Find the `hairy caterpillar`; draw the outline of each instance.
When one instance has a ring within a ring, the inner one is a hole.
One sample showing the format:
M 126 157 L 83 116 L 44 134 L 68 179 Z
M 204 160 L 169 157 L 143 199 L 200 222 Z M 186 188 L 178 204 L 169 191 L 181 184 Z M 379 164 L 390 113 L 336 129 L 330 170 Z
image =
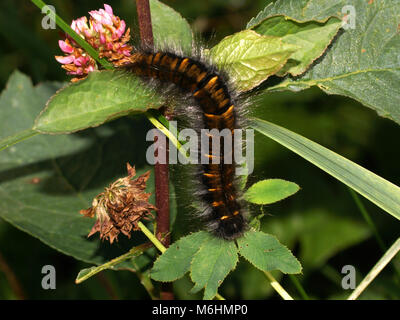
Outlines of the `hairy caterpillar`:
M 201 127 L 208 129 L 228 129 L 232 136 L 235 128 L 239 128 L 239 123 L 237 110 L 238 100 L 234 91 L 229 89 L 227 77 L 213 65 L 201 58 L 189 57 L 167 50 L 159 51 L 146 48 L 144 49 L 136 49 L 129 65 L 125 67 L 128 71 L 140 76 L 146 81 L 155 81 L 161 85 L 171 85 L 177 89 L 178 94 L 189 95 L 201 113 Z M 246 222 L 244 210 L 238 199 L 238 193 L 234 182 L 235 178 L 235 161 L 228 163 L 224 163 L 224 145 L 221 139 L 220 149 L 215 155 L 211 150 L 211 139 L 216 138 L 210 135 L 210 149 L 208 153 L 202 155 L 211 158 L 219 157 L 219 164 L 209 163 L 200 165 L 199 178 L 203 186 L 203 190 L 200 194 L 205 207 L 201 215 L 207 226 L 209 231 L 218 237 L 228 240 L 232 240 L 242 235 L 246 227 Z M 233 155 L 234 144 L 232 144 L 231 151 Z

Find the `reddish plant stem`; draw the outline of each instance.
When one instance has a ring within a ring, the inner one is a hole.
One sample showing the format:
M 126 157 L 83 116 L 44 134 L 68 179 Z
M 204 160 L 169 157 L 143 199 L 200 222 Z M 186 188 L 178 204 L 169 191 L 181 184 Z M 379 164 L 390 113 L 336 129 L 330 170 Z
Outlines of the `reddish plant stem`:
M 165 247 L 168 247 L 170 244 L 170 237 L 169 232 L 170 228 L 169 205 L 169 171 L 168 164 L 162 164 L 156 163 L 154 168 L 155 174 L 156 204 L 157 210 L 158 208 L 156 221 L 157 223 L 157 230 L 156 234 L 158 239 L 162 242 Z M 158 148 L 155 152 L 156 157 L 160 151 L 160 153 L 165 153 L 167 160 L 168 158 L 168 141 L 166 138 L 159 141 Z M 157 141 L 157 137 L 155 137 L 155 141 Z
M 137 13 L 138 17 L 139 27 L 140 36 L 142 45 L 145 46 L 153 47 L 154 43 L 153 36 L 151 20 L 150 8 L 149 1 L 147 0 L 136 0 Z
M 3 271 L 9 284 L 11 288 L 17 299 L 24 300 L 26 297 L 21 285 L 20 284 L 15 274 L 11 268 L 9 266 L 6 261 L 3 257 L 1 253 L 0 254 L 0 272 Z
M 165 151 L 166 155 L 166 164 L 162 164 L 156 163 L 154 168 L 155 178 L 155 192 L 157 212 L 156 222 L 157 226 L 156 234 L 158 239 L 162 242 L 165 247 L 168 247 L 170 243 L 170 238 L 169 233 L 170 227 L 169 204 L 169 179 L 168 156 L 168 143 L 167 139 L 162 139 L 158 145 L 155 156 Z M 150 9 L 149 0 L 136 0 L 137 11 L 141 41 L 142 46 L 147 47 L 153 47 L 154 43 L 152 29 Z M 175 298 L 172 291 L 172 284 L 168 283 L 163 283 L 161 289 L 160 298 L 164 300 L 171 300 Z M 157 142 L 157 136 L 154 141 Z
M 157 217 L 157 238 L 162 241 L 164 246 L 168 247 L 170 243 L 169 232 L 169 187 L 168 183 L 169 181 L 168 162 L 164 164 L 155 163 L 155 171 L 156 207 L 158 208 Z M 144 46 L 153 47 L 153 37 L 149 1 L 147 0 L 136 0 L 138 19 L 142 45 Z M 166 160 L 168 160 L 168 145 L 167 139 L 164 139 L 158 143 L 158 150 L 156 150 L 155 155 L 156 157 L 159 153 L 166 152 Z M 154 141 L 157 142 L 157 136 Z M 166 144 L 162 142 L 166 140 Z
M 119 300 L 119 298 L 114 289 L 111 283 L 104 273 L 98 273 L 96 276 L 96 277 L 99 282 L 104 288 L 108 295 L 114 300 Z

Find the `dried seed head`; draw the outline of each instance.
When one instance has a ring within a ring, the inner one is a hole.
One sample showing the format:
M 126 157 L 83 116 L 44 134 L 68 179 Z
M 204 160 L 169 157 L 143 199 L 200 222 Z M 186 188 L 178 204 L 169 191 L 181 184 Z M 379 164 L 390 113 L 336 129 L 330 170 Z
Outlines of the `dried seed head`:
M 104 192 L 99 194 L 93 199 L 92 206 L 88 209 L 79 211 L 81 214 L 88 217 L 92 217 L 96 216 L 97 220 L 88 236 L 89 237 L 99 231 L 101 239 L 105 239 L 113 243 L 121 232 L 129 238 L 131 232 L 139 229 L 137 223 L 142 219 L 147 219 L 153 216 L 151 210 L 157 210 L 155 206 L 148 202 L 151 193 L 145 193 L 146 183 L 150 175 L 150 170 L 134 180 L 133 178 L 136 174 L 135 168 L 128 163 L 127 166 L 128 176 L 118 179 L 107 187 Z

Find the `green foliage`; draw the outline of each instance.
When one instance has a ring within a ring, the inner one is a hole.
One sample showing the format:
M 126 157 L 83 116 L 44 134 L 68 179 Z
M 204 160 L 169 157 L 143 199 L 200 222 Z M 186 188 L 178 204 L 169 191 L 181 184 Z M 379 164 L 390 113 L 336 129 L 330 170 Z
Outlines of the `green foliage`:
M 151 277 L 158 281 L 174 281 L 184 276 L 189 271 L 191 262 L 195 254 L 199 249 L 203 242 L 209 239 L 208 233 L 203 232 L 198 232 L 181 238 L 172 244 L 163 255 L 158 258 L 155 262 L 151 272 Z
M 144 165 L 144 155 L 136 153 L 134 149 L 144 149 L 145 136 L 143 123 L 130 123 L 129 125 L 134 132 L 126 132 L 122 124 L 120 133 L 111 127 L 102 127 L 83 135 L 38 135 L 2 151 L 0 159 L 0 217 L 26 232 L 38 238 L 50 246 L 77 259 L 95 264 L 101 264 L 124 253 L 140 241 L 143 237 L 133 241 L 121 241 L 118 247 L 88 240 L 86 237 L 94 223 L 94 220 L 82 217 L 79 213 L 80 209 L 85 209 L 91 205 L 91 199 L 99 193 L 114 179 L 126 175 L 124 162 L 136 164 L 137 176 L 150 169 L 149 165 Z M 49 83 L 34 87 L 26 76 L 16 71 L 11 77 L 6 90 L 0 96 L 0 139 L 11 133 L 31 127 L 38 113 L 48 99 L 60 85 L 56 83 Z M 154 193 L 154 178 L 151 174 L 148 184 L 148 192 Z M 129 134 L 142 138 L 136 142 L 136 148 L 132 143 Z M 126 160 L 119 163 L 114 162 L 115 157 Z M 174 210 L 174 201 L 172 201 L 172 220 L 175 215 Z M 131 152 L 127 150 L 126 145 L 132 146 Z
M 294 194 L 300 189 L 298 185 L 292 182 L 287 181 L 279 179 L 269 179 L 260 181 L 254 184 L 248 189 L 244 195 L 246 201 L 257 204 L 268 204 L 276 202 L 284 199 Z
M 155 46 L 158 48 L 166 48 L 170 47 L 172 43 L 182 48 L 186 52 L 192 52 L 192 46 L 193 36 L 191 28 L 187 21 L 177 12 L 170 7 L 157 0 L 150 0 L 150 8 L 151 12 L 152 28 Z
M 323 0 L 319 1 L 299 0 L 279 0 L 272 5 L 267 6 L 263 12 L 256 18 L 249 22 L 251 26 L 266 18 L 280 13 L 299 21 L 323 19 L 331 15 L 343 17 L 342 9 L 347 5 L 353 5 L 355 16 L 348 18 L 354 20 L 354 28 L 348 28 L 340 35 L 322 60 L 303 76 L 295 79 L 289 78 L 269 90 L 280 89 L 298 91 L 313 86 L 317 86 L 327 93 L 343 95 L 356 100 L 378 112 L 379 115 L 400 123 L 400 114 L 398 102 L 400 98 L 397 84 L 400 73 L 400 61 L 399 57 L 400 41 L 400 34 L 398 30 L 398 17 L 400 13 L 400 2 L 396 0 L 371 1 L 355 0 L 350 3 L 346 0 Z
M 80 217 L 78 211 L 90 205 L 90 200 L 112 180 L 125 174 L 123 163 L 128 161 L 137 165 L 138 175 L 148 169 L 139 150 L 144 150 L 145 118 L 126 122 L 123 118 L 109 125 L 105 123 L 128 114 L 139 115 L 151 107 L 160 107 L 164 102 L 140 83 L 133 75 L 105 71 L 93 73 L 86 80 L 67 86 L 52 97 L 34 125 L 34 120 L 47 101 L 63 84 L 45 83 L 34 87 L 27 77 L 18 72 L 11 75 L 7 88 L 0 97 L 0 204 L 0 217 L 52 247 L 79 260 L 101 266 L 82 269 L 76 282 L 82 282 L 100 271 L 126 269 L 136 272 L 147 292 L 154 298 L 152 284 L 146 269 L 155 259 L 154 250 L 141 255 L 144 250 L 135 251 L 136 246 L 146 240 L 135 232 L 131 241 L 124 238 L 114 247 L 85 238 L 94 221 Z M 239 89 L 245 91 L 252 89 L 273 75 L 291 75 L 268 91 L 277 90 L 298 91 L 315 85 L 328 93 L 340 94 L 357 100 L 399 123 L 397 81 L 400 62 L 397 55 L 399 44 L 396 16 L 400 6 L 392 0 L 370 2 L 357 0 L 352 3 L 356 10 L 356 28 L 338 32 L 342 17 L 341 8 L 349 3 L 343 0 L 277 0 L 249 22 L 247 29 L 227 37 L 209 51 L 215 62 L 229 73 Z M 338 211 L 334 214 L 327 210 L 318 208 L 289 210 L 282 204 L 284 215 L 260 215 L 251 222 L 252 229 L 234 243 L 215 238 L 204 232 L 193 233 L 174 242 L 155 262 L 150 277 L 158 281 L 174 281 L 189 273 L 194 286 L 192 292 L 204 289 L 204 299 L 212 299 L 220 288 L 228 293 L 233 284 L 240 283 L 243 288 L 234 287 L 234 294 L 254 298 L 263 298 L 270 292 L 260 289 L 250 290 L 248 278 L 258 287 L 263 282 L 262 273 L 246 264 L 245 277 L 233 273 L 226 287 L 220 287 L 226 276 L 237 267 L 239 254 L 261 271 L 279 270 L 284 273 L 299 273 L 302 269 L 300 263 L 276 237 L 258 230 L 263 230 L 275 235 L 290 248 L 299 243 L 299 255 L 306 272 L 322 266 L 337 253 L 365 240 L 371 233 L 364 225 Z M 400 218 L 400 189 L 395 185 L 331 151 L 293 132 L 263 120 L 253 120 L 254 127 L 354 189 L 397 218 Z M 171 42 L 183 47 L 185 52 L 191 49 L 193 37 L 189 24 L 179 13 L 158 1 L 151 0 L 152 20 L 155 42 L 158 47 L 168 47 Z M 258 181 L 244 194 L 247 201 L 258 204 L 270 204 L 298 192 L 297 184 L 278 179 Z M 284 119 L 295 118 L 296 124 L 310 117 L 294 107 Z M 68 133 L 102 125 L 79 134 L 48 136 L 37 133 Z M 154 193 L 154 181 L 149 180 L 147 190 Z M 172 200 L 172 220 L 177 212 Z M 326 205 L 338 202 L 333 196 Z M 258 160 L 266 162 L 267 156 Z M 357 113 L 348 115 L 354 119 Z
M 244 234 L 244 236 L 238 239 L 238 245 L 239 253 L 251 263 L 259 269 L 265 271 L 279 270 L 284 273 L 290 273 L 292 274 L 301 272 L 301 266 L 299 262 L 286 247 L 281 244 L 274 236 L 260 232 L 250 230 Z
M 234 241 L 228 241 L 214 237 L 203 231 L 198 232 L 181 238 L 169 247 L 156 261 L 151 272 L 151 277 L 156 280 L 164 282 L 177 280 L 190 271 L 190 276 L 195 285 L 190 292 L 195 293 L 204 288 L 204 299 L 213 299 L 217 293 L 218 288 L 229 273 L 236 268 L 239 253 L 258 268 L 264 271 L 279 270 L 285 273 L 298 273 L 302 270 L 300 264 L 287 248 L 281 244 L 275 237 L 255 230 L 252 230 L 245 233 L 243 237 L 237 239 L 238 248 Z
M 303 219 L 304 228 L 299 240 L 301 248 L 300 260 L 310 268 L 314 268 L 322 266 L 328 259 L 344 249 L 361 242 L 370 236 L 371 233 L 366 226 L 355 221 L 347 217 L 338 216 L 322 210 L 315 209 L 304 214 Z
M 88 78 L 77 83 L 73 83 L 57 93 L 50 99 L 45 108 L 36 121 L 34 130 L 44 133 L 67 133 L 101 125 L 103 123 L 128 114 L 141 113 L 145 112 L 147 109 L 156 107 L 162 104 L 161 99 L 156 95 L 137 78 L 127 73 L 115 71 L 103 71 L 101 72 L 92 72 Z
M 342 22 L 337 18 L 327 19 L 323 22 L 311 21 L 303 23 L 294 21 L 285 16 L 274 16 L 260 21 L 256 24 L 250 24 L 251 30 L 245 30 L 225 38 L 209 51 L 216 64 L 228 72 L 238 90 L 247 91 L 255 87 L 272 75 L 276 74 L 282 76 L 288 73 L 292 75 L 298 75 L 304 72 L 316 58 L 322 55 L 340 28 Z
M 288 59 L 298 47 L 297 46 L 285 43 L 279 37 L 269 37 L 260 35 L 253 31 L 249 30 L 245 30 L 230 36 L 226 37 L 217 45 L 211 49 L 210 53 L 215 63 L 222 68 L 228 71 L 232 79 L 239 90 L 247 91 L 256 86 L 278 71 L 284 66 Z
M 278 37 L 281 37 L 283 42 L 295 45 L 297 49 L 290 57 L 289 63 L 279 73 L 279 77 L 289 73 L 293 76 L 297 76 L 305 72 L 312 62 L 322 55 L 337 33 L 342 24 L 341 20 L 335 17 L 330 18 L 323 22 L 314 21 L 300 22 L 295 21 L 286 16 L 272 16 L 250 28 L 260 34 Z
M 191 263 L 191 270 L 190 275 L 192 280 L 195 284 L 191 291 L 196 293 L 204 287 L 204 299 L 212 299 L 217 294 L 217 290 L 229 272 L 235 269 L 238 260 L 237 251 L 234 241 L 228 241 L 210 236 L 208 238 L 201 246 L 195 255 Z
M 228 72 L 238 89 L 246 91 L 255 87 L 272 75 L 285 73 L 298 74 L 304 71 L 314 59 L 322 54 L 336 33 L 340 24 L 336 19 L 330 19 L 325 23 L 299 23 L 280 17 L 278 22 L 276 18 L 264 20 L 254 28 L 259 34 L 249 29 L 224 38 L 218 45 L 211 49 L 210 53 L 214 61 Z M 141 82 L 136 76 L 128 73 L 103 71 L 91 73 L 87 79 L 70 85 L 56 94 L 48 103 L 45 109 L 38 118 L 33 129 L 43 133 L 68 133 L 100 125 L 103 123 L 125 115 L 143 112 L 150 108 L 156 108 L 166 103 L 162 99 Z M 192 33 L 186 21 L 177 13 L 168 7 L 156 1 L 152 1 L 155 42 L 162 47 L 177 38 L 183 49 L 190 47 L 192 42 Z M 282 69 L 290 57 L 296 65 L 288 64 L 288 69 Z M 270 27 L 276 23 L 280 26 L 279 32 Z
M 400 188 L 397 186 L 349 160 L 291 131 L 263 120 L 257 119 L 253 119 L 251 122 L 252 127 L 267 136 L 275 140 L 304 158 L 347 185 L 398 219 L 400 219 Z

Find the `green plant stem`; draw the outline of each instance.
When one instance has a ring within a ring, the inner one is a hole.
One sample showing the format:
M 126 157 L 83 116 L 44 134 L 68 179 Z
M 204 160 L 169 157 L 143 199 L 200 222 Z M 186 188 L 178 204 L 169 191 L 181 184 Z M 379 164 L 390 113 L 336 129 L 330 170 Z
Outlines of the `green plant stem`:
M 383 256 L 371 270 L 367 275 L 352 293 L 348 298 L 348 300 L 354 300 L 358 298 L 361 294 L 375 278 L 384 268 L 396 255 L 400 250 L 400 238 L 398 238 L 390 248 L 386 252 Z
M 115 288 L 105 274 L 101 273 L 100 273 L 96 275 L 96 278 L 97 280 L 107 293 L 113 301 L 114 300 L 119 300 L 118 294 L 116 292 Z
M 100 58 L 98 52 L 89 44 L 81 37 L 62 19 L 54 12 L 55 19 L 54 23 L 55 22 L 59 28 L 63 30 L 66 33 L 79 45 L 94 59 L 106 69 L 110 69 L 110 70 L 114 69 L 114 66 L 104 58 Z M 31 0 L 31 2 L 37 6 L 41 10 L 48 5 L 41 0 Z M 52 18 L 52 15 L 49 16 Z
M 135 269 L 134 273 L 136 274 L 140 281 L 143 286 L 148 293 L 152 300 L 158 300 L 158 298 L 156 295 L 155 291 L 156 291 L 150 278 L 149 271 L 149 269 L 142 273 L 140 270 L 139 266 L 134 262 L 136 261 L 132 261 L 132 263 Z M 129 270 L 133 272 L 131 269 L 127 269 Z
M 157 238 L 157 237 L 153 235 L 153 234 L 143 223 L 139 221 L 138 224 L 138 225 L 141 230 L 148 238 L 161 253 L 164 253 L 167 249 Z
M 227 300 L 225 298 L 218 293 L 217 293 L 215 297 L 217 300 Z
M 310 300 L 309 296 L 308 296 L 300 282 L 295 275 L 290 274 L 289 277 L 299 292 L 301 296 L 304 300 Z
M 359 210 L 362 215 L 373 232 L 376 239 L 379 245 L 383 252 L 384 252 L 388 249 L 387 248 L 382 239 L 369 214 L 361 200 L 359 196 L 350 188 L 348 188 L 349 191 Z
M 150 278 L 149 272 L 143 273 L 137 271 L 136 273 L 141 283 L 150 296 L 152 300 L 156 300 L 160 299 L 156 296 L 156 290 Z
M 176 148 L 184 157 L 188 158 L 188 155 L 184 152 L 182 148 L 182 144 L 180 143 L 175 135 L 157 118 L 153 115 L 155 114 L 147 110 L 146 115 L 150 122 L 158 129 L 173 143 Z M 163 116 L 164 120 L 168 122 Z
M 76 284 L 79 284 L 93 276 L 104 270 L 110 269 L 111 268 L 116 265 L 141 253 L 152 246 L 151 243 L 146 243 L 135 247 L 131 249 L 126 253 L 99 266 L 93 269 L 82 277 L 78 277 L 75 281 Z
M 266 271 L 264 271 L 264 273 L 267 277 L 269 280 L 271 285 L 276 292 L 285 300 L 294 300 L 287 292 L 272 275 L 272 274 Z
M 355 192 L 350 188 L 349 187 L 349 191 L 362 215 L 373 232 L 376 239 L 383 253 L 387 252 L 387 247 L 384 242 L 370 215 L 369 214 L 357 193 Z M 392 261 L 391 265 L 393 269 L 395 272 L 396 279 L 399 284 L 400 282 L 400 271 L 394 262 Z
M 341 275 L 337 270 L 328 264 L 325 264 L 320 270 L 321 273 L 334 284 L 340 287 L 341 287 L 342 276 Z
M 32 137 L 40 133 L 38 132 L 37 132 L 32 129 L 28 129 L 28 130 L 21 131 L 11 136 L 7 137 L 0 141 L 0 151 L 5 149 L 15 144 L 24 140 Z

